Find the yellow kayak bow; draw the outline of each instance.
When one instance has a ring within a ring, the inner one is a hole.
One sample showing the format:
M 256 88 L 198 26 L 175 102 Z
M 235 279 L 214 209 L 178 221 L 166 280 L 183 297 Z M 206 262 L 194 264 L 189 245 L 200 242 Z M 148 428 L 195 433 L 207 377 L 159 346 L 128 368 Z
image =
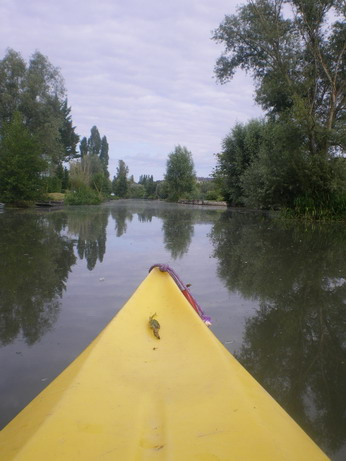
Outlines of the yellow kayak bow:
M 304 432 L 221 344 L 196 313 L 169 274 L 154 268 L 121 310 L 84 352 L 0 432 L 0 458 L 7 461 L 14 460 L 36 461 L 47 460 L 108 460 L 127 461 L 138 460 L 217 461 L 326 461 L 327 457 Z

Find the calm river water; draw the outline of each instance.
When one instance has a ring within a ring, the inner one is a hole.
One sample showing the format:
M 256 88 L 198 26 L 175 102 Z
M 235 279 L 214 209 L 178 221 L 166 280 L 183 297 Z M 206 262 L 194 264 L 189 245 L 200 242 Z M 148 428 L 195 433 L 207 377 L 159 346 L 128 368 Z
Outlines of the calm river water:
M 147 274 L 148 268 L 157 262 L 170 264 L 186 283 L 192 283 L 191 291 L 213 322 L 212 330 L 225 345 L 334 461 L 346 460 L 346 227 L 344 223 L 307 225 L 275 220 L 264 214 L 143 201 L 118 201 L 95 207 L 72 207 L 59 210 L 6 210 L 0 213 L 0 425 L 1 428 L 80 353 L 117 312 Z

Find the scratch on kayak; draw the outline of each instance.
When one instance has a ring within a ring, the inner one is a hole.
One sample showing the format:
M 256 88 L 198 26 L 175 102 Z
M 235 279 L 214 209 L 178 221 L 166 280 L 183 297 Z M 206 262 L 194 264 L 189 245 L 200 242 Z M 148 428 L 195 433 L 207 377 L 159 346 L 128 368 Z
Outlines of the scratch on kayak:
M 211 432 L 199 434 L 198 435 L 199 438 L 206 437 L 210 436 L 217 435 L 224 433 L 226 431 L 222 431 L 216 430 Z
M 153 446 L 154 450 L 158 451 L 164 448 L 165 445 L 158 445 L 154 447 Z

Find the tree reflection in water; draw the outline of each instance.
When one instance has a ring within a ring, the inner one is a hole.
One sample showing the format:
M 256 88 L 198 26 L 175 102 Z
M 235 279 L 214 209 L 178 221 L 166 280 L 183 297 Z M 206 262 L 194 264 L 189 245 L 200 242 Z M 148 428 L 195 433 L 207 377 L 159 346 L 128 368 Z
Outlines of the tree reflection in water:
M 79 210 L 74 210 L 73 213 L 68 213 L 68 228 L 69 234 L 77 236 L 77 251 L 80 259 L 86 259 L 87 263 L 87 267 L 90 271 L 95 268 L 97 261 L 102 262 L 106 251 L 106 229 L 108 222 L 109 210 L 99 207 L 100 208 L 95 207 L 87 211 L 83 207 Z
M 162 213 L 163 226 L 162 226 L 164 237 L 165 248 L 170 252 L 173 259 L 181 258 L 188 251 L 194 231 L 194 223 L 193 214 L 188 210 L 177 210 L 168 210 Z
M 218 273 L 231 291 L 239 291 L 245 297 L 259 300 L 259 309 L 255 315 L 247 319 L 242 346 L 237 355 L 239 360 L 284 407 L 294 418 L 319 444 L 330 452 L 338 450 L 346 441 L 346 264 L 346 230 L 344 225 L 304 224 L 274 221 L 262 215 L 246 216 L 240 213 L 226 212 L 214 226 L 210 236 L 214 247 L 214 254 L 218 260 Z
M 60 215 L 38 215 L 21 213 L 17 214 L 7 213 L 2 217 L 0 231 L 0 342 L 3 346 L 13 341 L 18 335 L 22 335 L 28 345 L 32 344 L 39 340 L 51 327 L 57 319 L 60 299 L 64 290 L 71 267 L 76 261 L 73 251 L 73 243 L 60 235 L 60 231 L 65 225 L 65 219 Z
M 129 211 L 125 203 L 123 206 L 119 206 L 117 207 L 111 208 L 111 215 L 115 222 L 115 226 L 116 236 L 119 237 L 126 233 L 127 229 L 127 221 L 131 222 L 133 218 L 133 212 Z

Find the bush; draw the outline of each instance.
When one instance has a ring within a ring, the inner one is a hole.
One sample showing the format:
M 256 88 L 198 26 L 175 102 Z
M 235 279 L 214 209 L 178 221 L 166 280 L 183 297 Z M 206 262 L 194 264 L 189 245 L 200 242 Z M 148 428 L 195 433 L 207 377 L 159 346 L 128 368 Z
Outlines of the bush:
M 65 204 L 70 205 L 93 205 L 100 204 L 103 200 L 102 195 L 95 191 L 87 187 L 81 187 L 75 191 L 68 191 L 65 196 Z

